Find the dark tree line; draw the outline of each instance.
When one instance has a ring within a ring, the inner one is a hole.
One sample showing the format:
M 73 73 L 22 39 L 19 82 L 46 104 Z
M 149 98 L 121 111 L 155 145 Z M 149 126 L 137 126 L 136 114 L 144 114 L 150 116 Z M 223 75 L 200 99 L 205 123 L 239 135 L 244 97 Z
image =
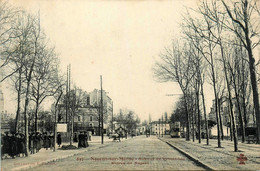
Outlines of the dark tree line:
M 239 130 L 242 137 L 242 142 L 245 142 L 245 129 L 248 123 L 248 119 L 250 112 L 250 104 L 253 104 L 254 110 L 253 114 L 256 119 L 255 122 L 257 129 L 257 143 L 260 143 L 260 120 L 258 86 L 256 75 L 258 74 L 257 67 L 258 62 L 255 61 L 254 54 L 254 49 L 258 46 L 260 41 L 259 36 L 259 1 L 255 0 L 242 0 L 230 1 L 204 0 L 199 4 L 197 8 L 189 9 L 183 14 L 183 22 L 181 25 L 183 32 L 182 38 L 176 38 L 170 47 L 165 49 L 165 51 L 160 55 L 160 59 L 156 61 L 154 68 L 154 74 L 158 81 L 173 81 L 178 83 L 183 93 L 184 107 L 184 113 L 186 120 L 186 139 L 190 141 L 190 127 L 194 128 L 194 123 L 196 123 L 196 128 L 199 133 L 198 138 L 200 143 L 201 122 L 202 112 L 204 115 L 204 123 L 208 122 L 205 104 L 204 85 L 205 81 L 211 85 L 213 89 L 214 99 L 214 111 L 216 116 L 218 147 L 221 147 L 221 140 L 223 140 L 223 116 L 221 115 L 220 108 L 222 104 L 221 99 L 226 96 L 229 106 L 229 116 L 232 135 L 234 142 L 234 151 L 238 151 L 237 142 L 237 125 L 239 126 Z M 192 94 L 192 100 L 188 102 L 187 96 Z M 208 136 L 208 124 L 204 124 Z M 234 106 L 239 111 L 235 113 Z M 207 137 L 207 145 L 210 141 Z

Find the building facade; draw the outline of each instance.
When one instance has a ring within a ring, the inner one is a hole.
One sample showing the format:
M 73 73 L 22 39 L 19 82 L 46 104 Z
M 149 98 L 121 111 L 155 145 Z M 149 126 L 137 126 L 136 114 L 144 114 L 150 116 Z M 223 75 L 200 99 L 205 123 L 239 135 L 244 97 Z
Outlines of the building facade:
M 219 109 L 218 109 L 220 112 L 222 124 L 226 129 L 222 129 L 224 130 L 224 135 L 229 135 L 230 133 L 230 114 L 229 103 L 230 105 L 228 98 L 224 96 L 220 99 L 218 104 L 220 104 Z M 246 119 L 244 117 L 243 111 L 241 106 L 240 106 L 242 114 L 243 119 L 244 119 L 247 121 L 244 124 L 245 127 L 255 127 L 255 119 L 252 105 L 248 104 L 246 114 Z M 233 108 L 234 115 L 235 121 L 236 124 L 238 129 L 239 130 L 240 126 L 239 115 L 238 104 L 236 98 L 232 98 Z M 212 101 L 212 106 L 209 115 L 209 120 L 214 121 L 216 124 L 217 122 L 216 118 L 215 105 L 215 100 Z M 238 132 L 238 135 L 240 135 L 240 131 L 239 131 Z M 241 104 L 242 104 L 242 102 L 238 103 Z
M 169 134 L 170 130 L 170 123 L 167 121 L 151 121 L 153 122 L 149 123 L 150 130 L 150 134 L 155 135 L 163 134 L 164 135 Z
M 101 95 L 101 91 L 96 89 L 93 90 L 93 91 L 89 93 L 85 93 L 86 98 L 86 102 L 77 107 L 77 109 L 74 114 L 73 119 L 73 130 L 74 132 L 85 131 L 91 131 L 93 135 L 99 135 L 100 131 L 101 123 L 98 121 L 101 121 L 100 110 Z M 109 128 L 109 124 L 108 124 L 112 118 L 113 107 L 112 103 L 113 103 L 111 98 L 109 97 L 105 91 L 103 91 L 103 112 L 104 134 Z M 66 120 L 68 121 L 67 122 L 70 120 L 69 118 L 71 111 L 67 111 L 67 114 L 66 113 L 66 105 L 64 104 L 60 104 L 59 109 L 59 115 L 60 117 L 58 122 L 62 123 L 66 123 Z M 68 118 L 66 119 L 66 114 Z

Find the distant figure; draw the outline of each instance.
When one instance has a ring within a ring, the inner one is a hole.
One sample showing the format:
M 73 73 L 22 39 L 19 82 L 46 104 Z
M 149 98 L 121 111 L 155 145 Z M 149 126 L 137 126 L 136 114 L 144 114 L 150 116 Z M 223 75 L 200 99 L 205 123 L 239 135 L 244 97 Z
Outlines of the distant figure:
M 42 135 L 38 132 L 36 132 L 35 143 L 36 141 L 36 152 L 40 152 L 39 151 L 42 147 Z
M 83 147 L 85 148 L 89 146 L 88 143 L 88 137 L 87 132 L 84 132 L 84 137 L 83 142 L 84 140 Z
M 84 147 L 84 137 L 83 132 L 80 132 L 79 136 L 78 137 L 78 148 L 80 148 Z
M 30 154 L 32 154 L 33 144 L 33 140 L 32 136 L 33 136 L 31 132 L 29 135 L 29 150 Z
M 50 139 L 49 141 L 49 135 L 48 137 L 47 132 L 45 132 L 43 136 L 44 146 L 45 149 L 48 150 L 50 143 L 49 144 Z
M 19 135 L 20 137 L 18 141 L 18 154 L 20 157 L 22 156 L 20 155 L 21 153 L 23 158 L 25 155 L 25 150 L 26 152 L 25 147 L 25 138 L 24 134 L 21 134 Z
M 74 142 L 78 142 L 78 140 L 77 133 L 74 133 L 73 143 Z
M 16 139 L 15 134 L 16 133 L 12 132 L 12 136 L 10 137 L 9 142 L 11 148 L 9 150 L 8 154 L 14 159 L 17 153 L 17 137 Z
M 51 131 L 49 138 L 49 145 L 50 149 L 53 149 L 54 145 L 54 135 Z
M 10 138 L 8 134 L 8 131 L 6 131 L 5 134 L 5 136 L 3 136 L 1 143 L 2 141 L 1 145 L 2 143 L 1 153 L 1 157 L 3 160 L 4 155 L 8 153 L 10 148 Z
M 57 143 L 59 146 L 60 148 L 61 143 L 62 139 L 61 141 L 61 135 L 62 134 L 58 133 L 57 138 Z

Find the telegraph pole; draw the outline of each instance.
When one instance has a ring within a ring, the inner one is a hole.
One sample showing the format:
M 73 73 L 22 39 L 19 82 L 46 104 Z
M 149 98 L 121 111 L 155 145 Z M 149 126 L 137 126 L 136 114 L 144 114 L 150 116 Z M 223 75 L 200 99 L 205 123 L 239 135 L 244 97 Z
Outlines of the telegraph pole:
M 68 112 L 68 64 L 67 66 L 67 74 L 66 87 L 66 98 L 65 96 L 66 100 L 66 125 L 68 122 L 68 118 L 67 120 Z
M 112 103 L 112 132 L 114 130 L 113 125 L 113 100 Z
M 101 104 L 100 108 L 101 112 L 101 142 L 103 145 L 103 138 L 104 140 L 103 133 L 103 96 L 102 81 L 102 74 L 100 77 L 101 91 L 101 101 L 100 106 Z
M 72 145 L 72 141 L 73 137 L 72 139 L 73 133 L 73 122 L 74 118 L 73 116 L 73 112 L 70 112 L 71 107 L 70 100 L 70 93 L 71 89 L 70 91 L 71 81 L 71 64 L 69 64 L 69 68 L 68 75 L 69 76 L 68 83 L 68 92 L 69 90 L 68 98 L 69 106 L 68 104 L 69 108 L 68 113 L 69 113 L 71 125 L 69 126 L 71 127 L 70 130 L 70 145 Z
M 162 138 L 163 136 L 164 131 L 163 128 L 163 114 L 162 116 Z
M 159 138 L 160 136 L 160 118 L 159 120 Z

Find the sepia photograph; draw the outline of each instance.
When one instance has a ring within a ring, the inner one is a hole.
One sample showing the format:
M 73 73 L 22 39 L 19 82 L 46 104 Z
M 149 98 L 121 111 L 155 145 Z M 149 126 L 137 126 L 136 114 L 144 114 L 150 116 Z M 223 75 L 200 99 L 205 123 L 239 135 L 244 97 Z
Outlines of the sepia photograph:
M 0 75 L 1 171 L 15 171 L 26 170 L 30 171 L 75 170 L 199 170 L 260 170 L 260 108 L 259 104 L 260 78 L 260 0 L 254 0 L 0 0 Z

